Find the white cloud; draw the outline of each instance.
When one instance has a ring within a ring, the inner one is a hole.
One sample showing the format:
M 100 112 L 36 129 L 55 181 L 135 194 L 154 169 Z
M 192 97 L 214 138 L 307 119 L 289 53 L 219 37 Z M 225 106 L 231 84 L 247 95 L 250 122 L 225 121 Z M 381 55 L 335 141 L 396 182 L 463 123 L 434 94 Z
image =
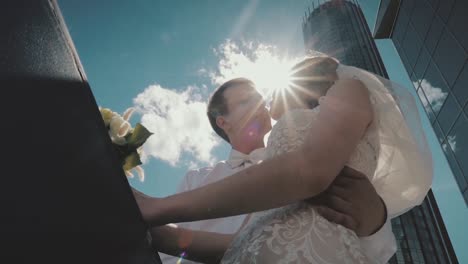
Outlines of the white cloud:
M 200 68 L 198 71 L 198 74 L 203 76 L 204 75 L 205 75 L 209 72 L 204 68 Z
M 143 160 L 147 161 L 149 157 L 158 158 L 174 166 L 180 163 L 184 154 L 188 154 L 188 161 L 182 165 L 192 168 L 200 167 L 201 163 L 213 163 L 216 159 L 211 152 L 222 140 L 213 131 L 206 116 L 206 103 L 208 95 L 211 91 L 207 85 L 188 86 L 185 91 L 178 92 L 174 89 L 166 88 L 156 84 L 148 87 L 134 98 L 134 104 L 142 116 L 140 121 L 154 134 L 144 146 Z M 275 46 L 251 42 L 243 42 L 239 44 L 227 40 L 216 49 L 212 50 L 219 60 L 218 64 L 215 69 L 205 68 L 200 68 L 197 73 L 201 76 L 209 77 L 211 84 L 217 86 L 230 79 L 238 77 L 244 77 L 253 80 L 260 91 L 265 93 L 269 90 L 287 85 L 289 69 L 296 60 L 281 56 Z M 171 41 L 171 35 L 164 34 L 160 37 L 164 41 Z
M 425 93 L 430 105 L 435 113 L 439 111 L 443 104 L 446 97 L 447 97 L 447 93 L 442 91 L 442 89 L 437 87 L 432 86 L 430 82 L 425 79 L 424 78 L 421 82 L 421 86 L 424 92 Z M 427 110 L 429 106 L 428 106 L 426 102 L 423 102 L 424 106 Z
M 442 144 L 442 147 L 445 152 L 447 151 L 448 145 L 449 145 L 453 153 L 456 153 L 457 149 L 457 146 L 456 135 L 448 135 L 444 144 Z
M 194 168 L 196 162 L 213 163 L 215 159 L 211 153 L 212 150 L 220 141 L 213 131 L 206 116 L 206 103 L 202 102 L 202 98 L 199 87 L 193 86 L 189 86 L 185 91 L 177 92 L 176 90 L 162 87 L 156 84 L 148 87 L 134 98 L 134 103 L 138 111 L 142 114 L 141 121 L 154 135 L 150 137 L 145 145 L 145 155 L 151 156 L 165 161 L 174 166 L 180 162 L 182 154 L 187 153 L 191 154 L 192 161 L 189 165 Z
M 456 135 L 448 135 L 447 137 L 447 141 L 454 153 L 456 152 Z
M 284 88 L 288 85 L 289 78 L 289 70 L 298 59 L 296 58 L 289 58 L 280 54 L 275 46 L 260 43 L 248 42 L 243 42 L 237 43 L 230 40 L 227 40 L 217 48 L 213 50 L 214 54 L 220 59 L 216 70 L 199 69 L 199 73 L 202 74 L 206 73 L 210 78 L 213 84 L 218 85 L 232 78 L 243 77 L 250 79 L 255 82 L 258 90 L 266 95 L 271 89 Z

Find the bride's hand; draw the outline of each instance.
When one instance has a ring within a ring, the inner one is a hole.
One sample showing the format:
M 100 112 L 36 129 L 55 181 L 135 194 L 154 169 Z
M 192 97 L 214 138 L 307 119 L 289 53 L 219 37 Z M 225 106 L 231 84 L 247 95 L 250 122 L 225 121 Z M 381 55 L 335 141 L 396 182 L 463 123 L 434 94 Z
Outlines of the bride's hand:
M 131 187 L 135 199 L 142 215 L 144 221 L 150 224 L 155 221 L 156 215 L 158 202 L 159 198 L 153 197 L 151 197 Z

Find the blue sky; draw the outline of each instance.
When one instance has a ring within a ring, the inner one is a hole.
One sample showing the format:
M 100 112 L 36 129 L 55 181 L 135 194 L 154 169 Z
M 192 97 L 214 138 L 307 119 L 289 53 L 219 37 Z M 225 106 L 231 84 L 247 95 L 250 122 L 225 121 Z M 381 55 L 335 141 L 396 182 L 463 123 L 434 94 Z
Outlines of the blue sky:
M 223 80 L 240 75 L 247 75 L 260 72 L 269 76 L 271 71 L 304 54 L 301 19 L 311 2 L 306 0 L 285 1 L 281 0 L 184 1 L 180 0 L 163 1 L 145 0 L 124 1 L 58 0 L 98 104 L 120 112 L 131 106 L 137 106 L 139 113 L 132 118 L 132 123 L 143 122 L 155 133 L 148 145 L 145 166 L 146 178 L 143 183 L 131 178 L 130 183 L 137 188 L 151 195 L 164 196 L 174 193 L 177 185 L 188 169 L 207 165 L 218 160 L 223 160 L 228 154 L 230 148 L 213 134 L 204 115 L 205 103 L 211 91 Z M 468 231 L 460 230 L 468 218 L 468 211 L 440 147 L 424 114 L 424 120 L 434 159 L 434 192 L 460 262 L 468 264 L 468 252 L 463 250 L 463 242 L 468 235 Z M 384 40 L 377 43 L 391 79 L 412 89 L 412 85 L 391 42 Z M 369 24 L 373 28 L 379 0 L 361 0 L 360 3 Z M 259 79 L 269 85 L 267 78 Z

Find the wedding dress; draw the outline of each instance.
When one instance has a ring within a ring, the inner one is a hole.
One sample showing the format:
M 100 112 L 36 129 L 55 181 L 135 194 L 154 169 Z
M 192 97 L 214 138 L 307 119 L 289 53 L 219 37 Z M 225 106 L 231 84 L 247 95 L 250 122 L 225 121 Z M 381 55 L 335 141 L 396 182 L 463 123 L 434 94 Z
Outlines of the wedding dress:
M 379 194 L 384 200 L 390 215 L 395 216 L 403 213 L 421 202 L 430 187 L 432 176 L 432 161 L 420 122 L 419 116 L 411 98 L 401 88 L 386 80 L 354 67 L 340 65 L 337 71 L 340 78 L 359 78 L 369 89 L 374 112 L 374 119 L 352 155 L 347 165 L 363 173 L 368 176 Z M 342 226 L 328 221 L 318 214 L 312 205 L 302 202 L 261 212 L 253 213 L 249 222 L 234 239 L 220 263 L 328 263 L 332 264 L 349 263 L 369 263 L 360 246 L 360 241 L 354 232 Z M 320 106 L 313 109 L 296 109 L 286 112 L 273 127 L 266 149 L 267 159 L 296 149 L 305 141 L 308 130 L 312 128 L 313 122 L 320 110 Z M 408 108 L 408 114 L 403 111 L 404 107 Z M 393 131 L 381 131 L 389 128 Z M 415 133 L 419 139 L 414 138 Z

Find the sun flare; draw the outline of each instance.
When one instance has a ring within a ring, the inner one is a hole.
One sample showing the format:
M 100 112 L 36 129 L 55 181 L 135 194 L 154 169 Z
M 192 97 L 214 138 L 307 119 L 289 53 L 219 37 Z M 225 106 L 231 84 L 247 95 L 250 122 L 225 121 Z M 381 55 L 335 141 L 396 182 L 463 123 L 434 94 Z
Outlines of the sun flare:
M 255 83 L 256 87 L 263 96 L 269 97 L 275 89 L 286 89 L 290 84 L 290 72 L 293 65 L 298 62 L 298 58 L 294 58 L 286 55 L 281 55 L 281 52 L 275 46 L 264 44 L 255 44 L 251 42 L 246 42 L 238 43 L 231 41 L 226 41 L 217 49 L 216 53 L 220 58 L 219 67 L 216 73 L 211 76 L 213 82 L 219 85 L 230 79 L 241 77 L 247 78 L 251 80 Z
M 252 76 L 249 78 L 256 84 L 256 88 L 265 96 L 268 97 L 274 90 L 281 89 L 285 89 L 289 87 L 290 83 L 290 71 L 294 61 L 282 60 L 273 56 L 272 56 L 271 57 L 263 58 L 266 60 L 261 62 L 257 62 L 255 71 L 252 72 Z

